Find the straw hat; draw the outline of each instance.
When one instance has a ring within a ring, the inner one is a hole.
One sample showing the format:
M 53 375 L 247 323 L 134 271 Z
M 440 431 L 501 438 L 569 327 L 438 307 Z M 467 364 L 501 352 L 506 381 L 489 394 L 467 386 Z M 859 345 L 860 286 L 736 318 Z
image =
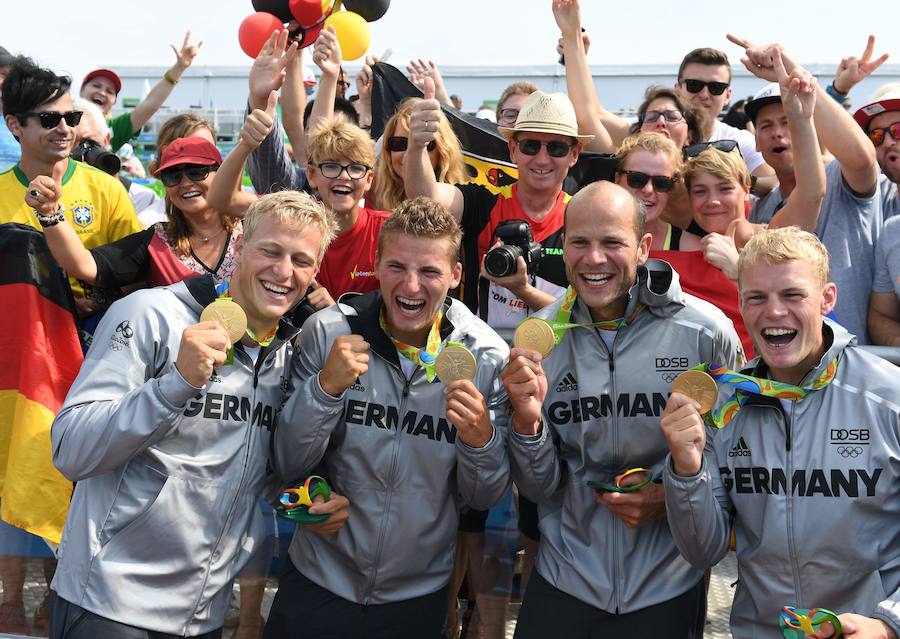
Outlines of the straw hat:
M 594 139 L 594 135 L 579 135 L 575 110 L 569 98 L 564 93 L 554 93 L 548 94 L 538 90 L 531 94 L 523 105 L 516 120 L 514 127 L 499 127 L 500 134 L 509 141 L 516 133 L 525 132 L 530 132 L 554 134 L 575 138 L 581 142 L 588 142 Z

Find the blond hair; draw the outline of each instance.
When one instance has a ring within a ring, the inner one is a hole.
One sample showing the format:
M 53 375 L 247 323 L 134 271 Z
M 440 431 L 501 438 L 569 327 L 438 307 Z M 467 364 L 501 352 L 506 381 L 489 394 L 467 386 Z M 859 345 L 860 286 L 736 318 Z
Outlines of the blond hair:
M 751 185 L 751 180 L 749 172 L 743 159 L 738 152 L 725 152 L 710 146 L 694 157 L 688 159 L 685 166 L 684 173 L 685 184 L 689 190 L 693 179 L 698 173 L 707 173 L 721 179 L 733 181 L 740 185 L 745 191 L 749 192 Z
M 616 152 L 617 160 L 617 168 L 621 170 L 629 154 L 635 151 L 642 150 L 655 155 L 659 154 L 667 156 L 672 166 L 673 177 L 679 176 L 683 168 L 681 152 L 670 139 L 661 133 L 653 132 L 644 132 L 626 137 Z
M 375 158 L 374 143 L 366 132 L 342 117 L 332 117 L 319 124 L 310 132 L 307 151 L 309 164 L 316 170 L 318 163 L 344 158 L 351 162 L 364 164 L 374 168 Z
M 509 98 L 515 95 L 523 95 L 528 96 L 540 89 L 535 83 L 528 81 L 521 81 L 510 84 L 505 88 L 497 102 L 496 109 L 496 117 L 500 118 L 500 112 Z
M 774 265 L 793 260 L 798 260 L 810 264 L 819 276 L 820 283 L 823 287 L 829 280 L 829 257 L 826 247 L 816 236 L 795 226 L 764 230 L 754 235 L 741 250 L 738 262 L 738 281 L 740 285 L 741 274 L 747 269 L 759 264 Z
M 417 98 L 409 98 L 403 102 L 386 124 L 384 131 L 383 142 L 378 162 L 378 170 L 376 178 L 376 200 L 379 208 L 389 210 L 397 208 L 406 198 L 405 193 L 404 176 L 397 175 L 393 167 L 387 143 L 388 138 L 394 136 L 400 124 L 404 124 L 408 131 L 412 108 L 421 99 Z M 438 182 L 452 184 L 461 184 L 469 180 L 459 141 L 445 116 L 438 119 L 438 126 L 435 137 L 436 149 L 438 156 L 434 171 Z
M 461 247 L 462 232 L 458 222 L 447 210 L 443 205 L 428 198 L 422 196 L 404 202 L 386 219 L 379 234 L 378 243 L 378 254 L 382 253 L 388 236 L 392 234 L 431 239 L 448 239 L 452 248 L 449 254 L 451 262 L 455 262 Z
M 258 226 L 265 218 L 272 217 L 282 224 L 298 227 L 312 226 L 318 230 L 321 236 L 321 244 L 317 258 L 320 263 L 327 248 L 336 235 L 337 227 L 333 214 L 320 202 L 307 194 L 295 191 L 282 191 L 265 195 L 254 202 L 248 209 L 243 221 L 243 237 L 245 243 L 250 241 L 254 235 Z

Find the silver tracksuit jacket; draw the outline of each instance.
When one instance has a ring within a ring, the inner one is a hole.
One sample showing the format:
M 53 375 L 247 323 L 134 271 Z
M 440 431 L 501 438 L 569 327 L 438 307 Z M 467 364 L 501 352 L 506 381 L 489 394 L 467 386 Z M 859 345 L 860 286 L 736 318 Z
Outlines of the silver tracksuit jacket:
M 350 501 L 350 518 L 341 530 L 332 537 L 319 536 L 298 525 L 289 554 L 298 571 L 315 583 L 345 599 L 362 604 L 387 604 L 433 593 L 449 583 L 461 500 L 473 507 L 486 510 L 502 497 L 508 487 L 506 394 L 498 375 L 508 360 L 508 347 L 502 339 L 459 301 L 448 300 L 441 329 L 442 340 L 463 343 L 475 356 L 478 367 L 474 383 L 485 398 L 494 428 L 493 438 L 484 448 L 474 449 L 463 443 L 445 416 L 444 383 L 427 381 L 423 370 L 418 368 L 409 380 L 401 370 L 398 351 L 379 326 L 380 292 L 374 291 L 315 313 L 305 324 L 292 373 L 293 390 L 275 437 L 274 458 L 278 472 L 288 481 L 303 479 L 321 461 L 331 486 Z M 368 370 L 337 399 L 322 391 L 318 378 L 337 335 L 361 334 L 371 346 Z
M 855 337 L 826 319 L 825 333 L 831 344 L 819 365 L 800 383 L 807 386 L 833 358 L 840 358 L 835 379 L 827 386 L 785 406 L 777 399 L 753 395 L 728 425 L 708 441 L 701 470 L 696 477 L 677 477 L 667 462 L 664 476 L 669 522 L 681 553 L 698 569 L 715 564 L 729 549 L 729 532 L 734 525 L 739 575 L 731 616 L 731 629 L 735 639 L 779 637 L 778 618 L 782 606 L 825 607 L 837 613 L 851 612 L 882 619 L 900 635 L 900 369 L 854 347 Z M 747 370 L 765 378 L 766 366 L 757 359 Z
M 273 492 L 275 476 L 267 470 L 270 439 L 288 380 L 289 340 L 298 330 L 283 322 L 273 344 L 261 351 L 257 364 L 238 347 L 232 364 L 217 369 L 201 392 L 187 383 L 174 367 L 183 329 L 198 322 L 202 309 L 216 297 L 211 277 L 197 277 L 172 286 L 135 292 L 111 306 L 99 326 L 87 357 L 52 427 L 53 460 L 60 472 L 77 483 L 59 549 L 59 563 L 52 586 L 60 597 L 104 617 L 145 629 L 190 636 L 222 627 L 234 577 L 265 535 L 256 500 Z
M 592 606 L 611 613 L 628 613 L 669 600 L 694 587 L 703 576 L 679 555 L 665 518 L 632 529 L 596 502 L 586 480 L 611 481 L 617 474 L 634 467 L 648 467 L 658 479 L 668 447 L 658 424 L 673 380 L 680 371 L 709 360 L 733 362 L 743 358 L 733 325 L 720 310 L 681 291 L 677 275 L 665 261 L 649 260 L 639 271 L 626 315 L 630 314 L 639 301 L 648 307 L 630 324 L 616 333 L 612 353 L 594 328 L 569 329 L 543 365 L 548 384 L 541 434 L 532 438 L 510 433 L 511 471 L 521 493 L 538 503 L 541 542 L 535 570 L 553 586 Z M 571 321 L 579 323 L 592 322 L 587 307 L 576 302 Z M 554 319 L 561 304 L 560 300 L 536 314 L 541 318 Z

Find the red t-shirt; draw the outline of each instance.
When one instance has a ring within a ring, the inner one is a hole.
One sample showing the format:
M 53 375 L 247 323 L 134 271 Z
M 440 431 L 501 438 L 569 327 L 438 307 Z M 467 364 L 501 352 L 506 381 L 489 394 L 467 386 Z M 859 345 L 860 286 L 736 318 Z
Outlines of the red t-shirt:
M 326 288 L 334 299 L 347 292 L 365 293 L 378 288 L 379 284 L 375 274 L 375 260 L 378 236 L 383 224 L 391 212 L 360 207 L 357 221 L 352 228 L 335 238 L 325 253 L 316 281 Z

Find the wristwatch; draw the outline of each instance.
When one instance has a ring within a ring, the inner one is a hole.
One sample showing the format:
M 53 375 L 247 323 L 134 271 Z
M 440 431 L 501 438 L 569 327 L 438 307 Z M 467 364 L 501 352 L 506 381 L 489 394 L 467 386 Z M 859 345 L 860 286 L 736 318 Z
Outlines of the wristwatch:
M 65 208 L 60 202 L 59 207 L 56 213 L 49 215 L 42 215 L 36 208 L 34 211 L 38 221 L 42 228 L 46 228 L 54 226 L 65 220 Z

